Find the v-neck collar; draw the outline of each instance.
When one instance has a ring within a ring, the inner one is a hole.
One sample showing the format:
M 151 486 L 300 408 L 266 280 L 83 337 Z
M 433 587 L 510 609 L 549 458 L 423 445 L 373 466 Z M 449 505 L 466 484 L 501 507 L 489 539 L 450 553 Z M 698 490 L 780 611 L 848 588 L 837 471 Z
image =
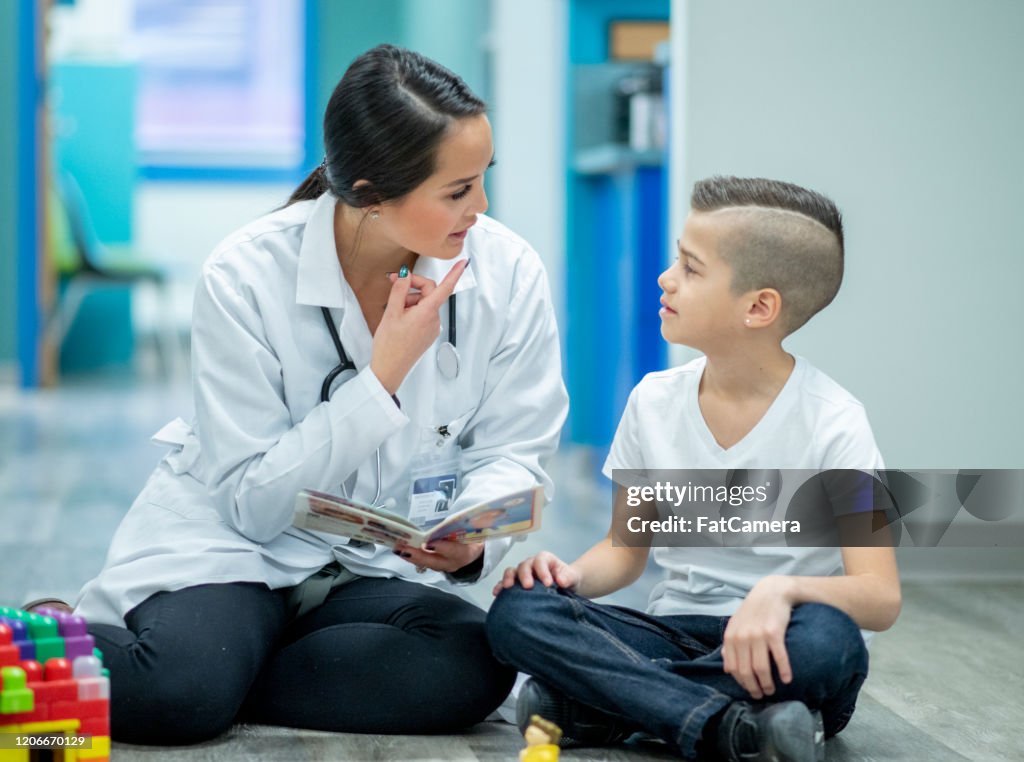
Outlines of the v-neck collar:
M 780 418 L 787 413 L 793 402 L 805 371 L 805 361 L 799 356 L 794 355 L 794 366 L 784 385 L 763 415 L 743 438 L 728 448 L 724 448 L 718 443 L 706 422 L 699 404 L 699 389 L 701 380 L 706 369 L 706 357 L 700 358 L 699 368 L 700 372 L 694 375 L 693 386 L 686 399 L 686 411 L 691 423 L 708 452 L 717 459 L 731 461 L 747 452 L 761 437 L 763 432 L 772 428 Z

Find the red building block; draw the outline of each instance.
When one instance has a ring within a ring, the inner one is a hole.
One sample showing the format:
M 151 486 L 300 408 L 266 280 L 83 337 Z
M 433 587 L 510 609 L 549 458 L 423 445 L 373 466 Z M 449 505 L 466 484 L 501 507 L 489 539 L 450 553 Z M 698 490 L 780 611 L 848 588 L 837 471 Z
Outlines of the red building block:
M 18 666 L 21 660 L 20 655 L 20 650 L 17 646 L 13 645 L 13 632 L 11 627 L 4 623 L 0 623 L 0 667 L 9 666 Z
M 109 718 L 105 716 L 103 717 L 91 717 L 80 719 L 80 727 L 78 732 L 83 735 L 102 736 L 109 736 L 110 732 L 110 727 Z

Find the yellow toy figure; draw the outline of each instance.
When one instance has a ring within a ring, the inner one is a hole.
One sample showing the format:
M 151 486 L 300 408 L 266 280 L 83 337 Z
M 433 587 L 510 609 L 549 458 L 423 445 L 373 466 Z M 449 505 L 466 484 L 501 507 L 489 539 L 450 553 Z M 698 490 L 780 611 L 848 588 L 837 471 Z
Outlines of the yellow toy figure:
M 557 744 L 562 734 L 561 728 L 536 714 L 531 716 L 529 725 L 523 734 L 528 746 L 521 750 L 519 756 L 520 762 L 559 762 L 559 748 Z

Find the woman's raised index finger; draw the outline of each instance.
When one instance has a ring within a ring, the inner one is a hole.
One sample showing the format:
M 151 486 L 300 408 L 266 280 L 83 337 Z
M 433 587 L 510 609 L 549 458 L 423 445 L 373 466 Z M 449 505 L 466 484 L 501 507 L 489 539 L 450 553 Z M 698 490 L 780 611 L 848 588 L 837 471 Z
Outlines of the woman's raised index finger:
M 442 302 L 446 300 L 451 296 L 458 281 L 468 265 L 469 260 L 465 259 L 455 264 L 437 287 L 428 295 L 423 299 L 421 303 L 430 301 L 432 307 L 439 308 Z

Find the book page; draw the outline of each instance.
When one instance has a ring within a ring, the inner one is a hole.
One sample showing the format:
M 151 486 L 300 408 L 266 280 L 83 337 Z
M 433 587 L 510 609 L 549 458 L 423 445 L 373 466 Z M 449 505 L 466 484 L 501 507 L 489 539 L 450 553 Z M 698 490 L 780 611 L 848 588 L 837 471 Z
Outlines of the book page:
M 400 517 L 385 510 L 376 508 L 337 496 L 312 490 L 302 490 L 297 497 L 293 525 L 300 528 L 334 534 L 372 543 L 393 547 L 400 542 L 416 545 L 421 544 L 426 537 L 414 525 Z
M 460 542 L 479 542 L 487 539 L 534 531 L 540 527 L 540 513 L 544 503 L 543 487 L 539 486 L 498 498 L 462 511 L 450 517 L 432 531 L 428 541 L 443 539 Z

